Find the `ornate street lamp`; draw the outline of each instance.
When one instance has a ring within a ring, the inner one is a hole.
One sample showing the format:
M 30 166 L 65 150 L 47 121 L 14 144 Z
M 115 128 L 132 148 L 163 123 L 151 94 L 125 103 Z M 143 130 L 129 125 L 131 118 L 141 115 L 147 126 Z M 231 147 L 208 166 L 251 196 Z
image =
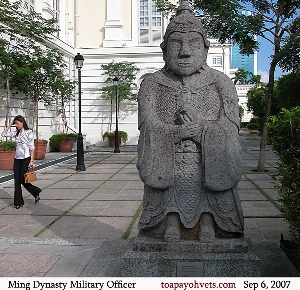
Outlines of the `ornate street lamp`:
M 77 160 L 76 171 L 85 171 L 86 169 L 85 165 L 84 164 L 84 153 L 83 142 L 83 138 L 81 130 L 81 69 L 83 66 L 84 59 L 82 55 L 81 56 L 78 52 L 74 59 L 74 61 L 75 65 L 78 70 L 78 91 L 79 97 L 78 101 L 79 111 L 79 131 L 77 139 Z
M 114 153 L 120 153 L 119 144 L 119 139 L 118 122 L 118 88 L 119 80 L 116 76 L 113 80 L 113 83 L 115 87 L 116 101 L 116 122 L 115 139 L 115 146 Z

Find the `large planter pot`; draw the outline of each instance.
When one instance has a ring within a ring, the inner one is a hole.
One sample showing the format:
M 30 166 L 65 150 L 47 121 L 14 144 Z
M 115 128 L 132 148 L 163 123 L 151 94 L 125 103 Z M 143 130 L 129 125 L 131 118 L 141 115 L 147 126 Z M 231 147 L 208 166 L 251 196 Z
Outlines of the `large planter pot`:
M 34 158 L 36 160 L 41 160 L 45 159 L 45 157 L 47 145 L 48 142 L 42 141 L 35 141 L 34 144 L 35 145 Z
M 11 151 L 3 150 L 1 147 L 0 149 L 0 161 L 1 159 L 0 166 L 0 170 L 12 170 L 13 168 L 15 154 L 15 150 Z
M 110 147 L 115 147 L 115 132 L 105 132 L 102 136 L 103 140 L 107 139 Z M 127 141 L 128 137 L 127 133 L 124 131 L 118 131 L 119 142 L 119 146 L 121 146 Z
M 258 130 L 256 129 L 248 129 L 249 134 L 246 139 L 248 140 L 257 139 L 259 138 L 257 134 L 258 132 Z
M 111 137 L 108 137 L 109 146 L 113 148 L 115 148 L 115 136 Z M 121 146 L 121 137 L 119 137 L 119 146 Z
M 63 138 L 60 143 L 59 150 L 61 152 L 71 152 L 72 150 L 74 139 L 74 138 L 70 137 L 72 138 L 67 139 Z

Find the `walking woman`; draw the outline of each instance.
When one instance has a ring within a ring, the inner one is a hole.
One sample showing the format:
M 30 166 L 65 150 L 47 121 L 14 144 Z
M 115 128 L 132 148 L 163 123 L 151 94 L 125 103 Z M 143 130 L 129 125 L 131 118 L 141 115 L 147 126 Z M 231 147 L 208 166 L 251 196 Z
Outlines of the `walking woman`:
M 32 130 L 29 129 L 24 117 L 20 115 L 17 115 L 9 126 L 5 128 L 1 135 L 1 136 L 6 137 L 11 137 L 15 138 L 16 142 L 16 153 L 14 161 L 14 183 L 15 187 L 14 194 L 14 205 L 17 210 L 24 205 L 24 200 L 23 198 L 21 185 L 23 185 L 27 191 L 31 193 L 34 196 L 36 204 L 40 199 L 40 195 L 41 189 L 37 187 L 30 183 L 24 183 L 24 175 L 27 171 L 29 166 L 35 168 L 34 159 L 34 138 Z M 16 125 L 16 130 L 8 133 L 8 131 L 12 125 Z

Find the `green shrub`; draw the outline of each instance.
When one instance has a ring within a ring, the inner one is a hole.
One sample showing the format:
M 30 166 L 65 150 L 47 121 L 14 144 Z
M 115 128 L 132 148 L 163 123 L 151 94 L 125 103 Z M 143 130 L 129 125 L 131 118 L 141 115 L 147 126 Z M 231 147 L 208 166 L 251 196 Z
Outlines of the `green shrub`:
M 281 177 L 280 178 L 281 185 L 279 189 L 280 201 L 283 204 L 281 209 L 283 216 L 290 226 L 290 231 L 293 241 L 299 245 L 299 251 L 300 249 L 300 172 L 300 107 L 296 107 L 289 110 L 283 109 L 278 115 L 269 117 L 268 127 L 269 131 L 268 136 L 268 141 L 272 146 L 273 150 L 278 154 L 280 160 L 278 169 L 276 174 Z
M 128 136 L 127 132 L 123 131 L 118 131 L 118 134 L 122 141 L 122 143 L 124 143 L 128 140 Z M 108 139 L 115 138 L 115 132 L 105 132 L 102 137 L 104 139 L 102 140 Z
M 248 130 L 249 129 L 258 130 L 259 128 L 259 124 L 257 123 L 253 123 L 249 122 L 247 125 Z
M 255 123 L 259 124 L 261 119 L 262 118 L 254 117 L 250 119 L 249 123 Z
M 243 117 L 245 109 L 244 111 L 244 109 L 240 104 L 239 106 L 239 118 L 241 119 Z
M 240 125 L 241 128 L 245 128 L 247 124 L 247 122 L 241 122 Z
M 261 131 L 262 131 L 263 127 L 263 118 L 255 117 L 253 117 L 253 119 L 252 117 L 247 125 L 247 128 L 250 129 L 255 129 Z
M 48 143 L 48 140 L 42 139 L 37 139 L 39 140 L 34 139 L 35 142 L 39 142 Z
M 13 141 L 0 141 L 0 147 L 5 151 L 10 151 L 10 152 L 15 150 L 16 148 L 16 143 Z
M 49 144 L 51 147 L 53 151 L 59 151 L 60 144 L 62 139 L 69 140 L 71 138 L 75 138 L 79 135 L 78 134 L 72 133 L 60 133 L 58 134 L 52 135 L 49 139 Z

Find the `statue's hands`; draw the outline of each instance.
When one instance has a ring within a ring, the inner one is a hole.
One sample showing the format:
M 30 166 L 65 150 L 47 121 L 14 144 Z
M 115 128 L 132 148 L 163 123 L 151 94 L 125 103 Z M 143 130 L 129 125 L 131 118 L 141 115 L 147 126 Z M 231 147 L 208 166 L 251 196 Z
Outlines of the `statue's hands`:
M 184 125 L 182 124 L 187 124 L 192 122 L 192 118 L 184 111 L 182 111 L 178 113 L 177 119 L 179 123 L 179 124 Z
M 191 123 L 187 123 L 180 126 L 180 134 L 182 139 L 198 139 L 199 136 L 200 138 L 202 131 L 202 127 L 199 122 L 189 122 Z
M 195 122 L 196 119 L 192 113 L 182 109 L 177 112 L 176 117 L 177 123 L 181 125 L 180 128 L 180 134 L 182 139 L 191 139 L 198 143 L 201 143 L 197 141 L 202 138 L 201 137 L 203 126 L 202 122 L 198 120 L 196 121 Z

